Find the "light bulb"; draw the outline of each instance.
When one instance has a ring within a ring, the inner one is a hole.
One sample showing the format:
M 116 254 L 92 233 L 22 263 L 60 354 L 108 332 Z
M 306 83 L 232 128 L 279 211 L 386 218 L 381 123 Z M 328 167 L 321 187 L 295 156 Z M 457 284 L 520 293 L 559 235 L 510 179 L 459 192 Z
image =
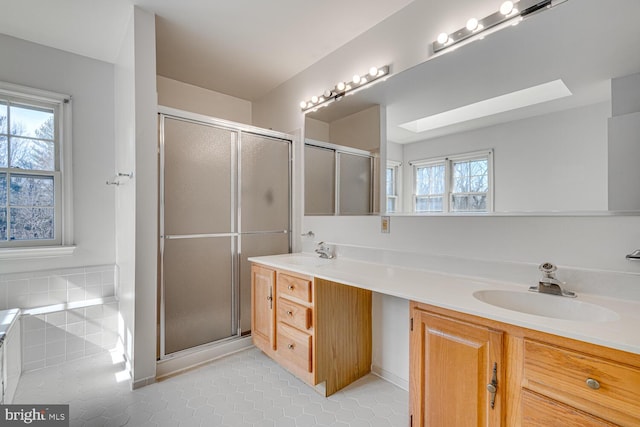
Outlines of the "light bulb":
M 449 41 L 449 36 L 448 34 L 443 32 L 444 33 L 440 33 L 437 38 L 437 42 L 444 45 L 445 44 Z
M 311 98 L 311 102 L 315 104 L 316 103 L 318 102 L 318 97 L 316 96 L 312 96 Z
M 366 77 L 362 77 L 360 81 L 361 86 L 362 85 L 366 84 L 368 80 L 367 79 Z
M 377 67 L 371 67 L 369 70 L 369 75 L 373 77 L 377 76 L 378 72 L 378 71 Z
M 307 104 L 307 102 L 305 101 L 301 101 L 300 104 L 299 104 L 302 109 L 306 108 Z
M 352 79 L 353 83 L 356 84 L 360 83 L 361 79 L 360 75 L 354 75 Z
M 501 5 L 500 9 L 500 13 L 506 16 L 510 14 L 513 10 L 514 9 L 514 5 L 512 1 L 506 1 Z
M 329 89 L 325 90 L 323 95 L 324 95 L 325 98 L 329 98 L 334 93 L 330 90 Z
M 467 21 L 466 28 L 470 31 L 474 31 L 478 26 L 478 20 L 475 18 L 471 18 Z
M 341 91 L 345 90 L 346 86 L 344 82 L 340 82 L 337 84 L 337 88 L 340 92 Z

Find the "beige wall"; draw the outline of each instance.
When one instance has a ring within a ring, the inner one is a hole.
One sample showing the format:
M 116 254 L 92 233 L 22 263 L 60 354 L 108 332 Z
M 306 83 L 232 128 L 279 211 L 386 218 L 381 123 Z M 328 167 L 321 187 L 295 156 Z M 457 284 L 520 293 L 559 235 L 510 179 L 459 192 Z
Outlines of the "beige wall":
M 305 123 L 305 127 L 304 132 L 305 138 L 326 142 L 330 142 L 330 137 L 329 124 L 325 122 L 318 120 L 310 118 L 306 118 Z
M 331 122 L 329 127 L 330 137 L 330 143 L 365 150 L 371 152 L 379 152 L 381 140 L 380 129 L 380 106 L 374 106 L 367 109 L 343 118 Z
M 250 101 L 245 100 L 178 81 L 157 75 L 158 105 L 165 106 L 217 118 L 245 124 L 252 124 L 252 106 Z

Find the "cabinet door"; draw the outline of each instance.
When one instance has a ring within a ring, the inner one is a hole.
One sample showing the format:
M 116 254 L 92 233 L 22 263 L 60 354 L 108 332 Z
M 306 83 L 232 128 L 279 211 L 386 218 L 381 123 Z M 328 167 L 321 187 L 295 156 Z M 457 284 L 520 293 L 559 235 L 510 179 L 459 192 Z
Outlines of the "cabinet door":
M 413 426 L 451 426 L 462 427 L 501 426 L 501 411 L 503 394 L 501 388 L 504 382 L 502 354 L 503 350 L 503 332 L 414 309 L 412 313 L 413 330 L 411 334 L 410 365 L 410 411 Z M 492 395 L 486 387 L 492 382 L 495 374 L 497 392 L 492 405 Z
M 252 312 L 252 334 L 254 345 L 264 351 L 268 353 L 276 349 L 275 332 L 275 287 L 276 271 L 257 265 L 252 265 L 251 272 Z

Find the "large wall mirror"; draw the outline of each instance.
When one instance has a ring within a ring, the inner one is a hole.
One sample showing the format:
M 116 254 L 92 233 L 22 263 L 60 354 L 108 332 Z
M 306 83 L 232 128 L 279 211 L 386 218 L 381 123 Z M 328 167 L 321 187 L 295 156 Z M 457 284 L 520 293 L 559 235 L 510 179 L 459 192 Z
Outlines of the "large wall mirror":
M 437 55 L 425 62 L 307 116 L 311 128 L 316 120 L 327 124 L 377 104 L 385 110 L 383 128 L 384 158 L 380 159 L 382 173 L 380 177 L 381 188 L 386 188 L 379 201 L 383 211 L 400 214 L 465 213 L 515 213 L 532 214 L 565 213 L 598 214 L 605 212 L 640 213 L 640 57 L 640 27 L 635 22 L 640 13 L 640 2 L 633 0 L 606 2 L 599 0 L 569 0 L 558 6 L 530 17 L 514 28 L 507 28 L 454 50 Z
M 380 210 L 380 196 L 381 144 L 386 144 L 385 136 L 382 132 L 383 111 L 380 105 L 359 105 L 356 111 L 351 110 L 347 113 L 323 115 L 321 112 L 308 114 L 305 119 L 305 143 L 304 148 L 305 168 L 305 215 L 359 215 L 378 214 Z

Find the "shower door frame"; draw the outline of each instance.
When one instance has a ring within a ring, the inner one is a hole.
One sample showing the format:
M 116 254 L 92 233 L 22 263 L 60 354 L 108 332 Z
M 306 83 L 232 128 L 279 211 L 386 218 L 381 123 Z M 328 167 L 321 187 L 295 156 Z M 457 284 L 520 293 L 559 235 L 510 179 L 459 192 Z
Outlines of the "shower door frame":
M 167 360 L 207 348 L 244 338 L 248 335 L 242 335 L 241 321 L 240 280 L 241 275 L 240 264 L 241 247 L 243 234 L 257 234 L 252 232 L 242 233 L 241 214 L 242 210 L 241 199 L 242 170 L 241 157 L 242 134 L 245 133 L 285 141 L 289 143 L 288 176 L 288 192 L 289 196 L 288 217 L 288 229 L 281 232 L 288 235 L 288 251 L 292 251 L 293 207 L 293 149 L 294 139 L 292 135 L 225 120 L 164 106 L 158 106 L 159 201 L 159 284 L 160 290 L 158 307 L 159 311 L 159 346 L 157 346 L 157 360 Z M 215 237 L 232 237 L 232 243 L 230 248 L 232 259 L 231 275 L 232 279 L 232 315 L 230 336 L 225 338 L 170 353 L 165 353 L 165 334 L 166 330 L 165 303 L 164 247 L 166 237 L 164 227 L 165 180 L 164 176 L 165 160 L 164 145 L 164 117 L 227 130 L 233 133 L 231 157 L 232 168 L 231 185 L 231 223 L 233 231 L 229 233 L 215 233 Z M 275 231 L 271 234 L 276 234 L 280 231 Z

